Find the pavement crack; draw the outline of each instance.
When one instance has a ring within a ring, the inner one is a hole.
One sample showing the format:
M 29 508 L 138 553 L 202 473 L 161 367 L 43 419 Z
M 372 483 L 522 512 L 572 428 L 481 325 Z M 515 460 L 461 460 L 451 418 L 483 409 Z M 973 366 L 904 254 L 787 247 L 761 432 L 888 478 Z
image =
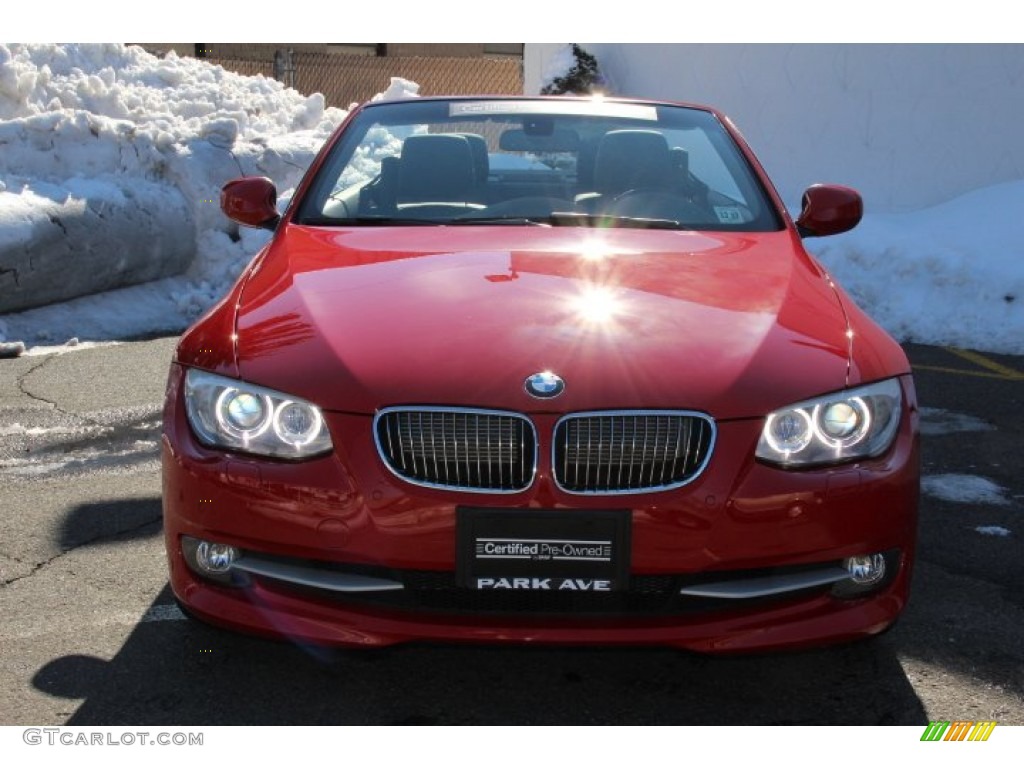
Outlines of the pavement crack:
M 133 526 L 113 532 L 103 533 L 69 547 L 34 565 L 28 573 L 0 582 L 0 588 L 4 588 L 22 580 L 30 578 L 46 567 L 65 556 L 79 549 L 107 540 L 113 540 L 130 535 L 155 523 L 159 523 L 162 517 L 162 513 L 158 513 L 152 517 L 142 521 Z
M 26 385 L 26 379 L 33 373 L 41 369 L 57 356 L 54 355 L 47 355 L 39 363 L 23 373 L 17 380 L 17 385 L 20 392 L 26 396 L 32 399 L 50 406 L 62 414 L 68 414 L 56 402 L 49 400 L 30 391 Z
M 49 406 L 62 415 L 81 420 L 87 424 L 103 426 L 100 422 L 93 418 L 64 409 L 55 401 L 50 400 L 29 390 L 26 384 L 27 378 L 33 373 L 40 370 L 58 357 L 58 354 L 45 355 L 39 363 L 23 373 L 17 380 L 17 387 L 22 394 L 31 399 Z
M 10 579 L 6 579 L 0 583 L 0 588 L 5 588 L 17 582 L 31 577 L 44 568 L 69 552 L 74 550 L 67 550 L 58 553 L 51 557 L 33 566 L 28 573 Z

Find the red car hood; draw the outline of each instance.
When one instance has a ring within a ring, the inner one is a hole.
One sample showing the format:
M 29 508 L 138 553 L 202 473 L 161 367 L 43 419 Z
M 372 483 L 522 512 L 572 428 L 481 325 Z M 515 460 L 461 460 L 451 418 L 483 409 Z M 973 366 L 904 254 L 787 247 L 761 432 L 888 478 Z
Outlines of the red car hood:
M 443 404 L 537 412 L 625 408 L 670 408 L 706 411 L 718 419 L 759 416 L 784 404 L 844 387 L 848 371 L 847 324 L 835 293 L 791 233 L 702 233 L 656 230 L 515 227 L 368 227 L 340 230 L 287 225 L 255 270 L 242 295 L 236 324 L 238 364 L 241 378 L 311 400 L 326 409 L 369 414 L 386 405 Z M 523 391 L 526 377 L 548 369 L 565 379 L 565 392 L 555 400 L 535 400 Z

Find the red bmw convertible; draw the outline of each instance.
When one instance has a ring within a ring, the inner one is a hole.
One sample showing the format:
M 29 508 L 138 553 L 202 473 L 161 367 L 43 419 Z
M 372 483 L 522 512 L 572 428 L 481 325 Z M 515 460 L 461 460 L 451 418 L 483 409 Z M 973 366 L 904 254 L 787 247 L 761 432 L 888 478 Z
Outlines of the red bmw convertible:
M 283 216 L 270 180 L 248 176 L 225 185 L 221 207 L 233 221 L 275 233 L 222 300 L 184 334 L 171 367 L 163 419 L 163 504 L 171 586 L 184 611 L 201 620 L 246 632 L 324 644 L 378 646 L 414 640 L 591 644 L 658 644 L 711 652 L 767 650 L 854 640 L 884 631 L 906 605 L 915 550 L 919 469 L 917 404 L 908 362 L 901 348 L 861 311 L 801 242 L 851 229 L 861 219 L 862 201 L 851 188 L 818 185 L 807 189 L 799 217 L 792 221 L 760 165 L 727 117 L 706 107 L 600 98 L 479 97 L 376 102 L 354 110 L 317 157 Z

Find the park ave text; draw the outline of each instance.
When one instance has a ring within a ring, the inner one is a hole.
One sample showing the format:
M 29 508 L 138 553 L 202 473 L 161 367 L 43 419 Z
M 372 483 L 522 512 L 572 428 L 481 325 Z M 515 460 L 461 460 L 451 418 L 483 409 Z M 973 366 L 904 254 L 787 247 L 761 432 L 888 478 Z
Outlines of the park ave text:
M 500 589 L 517 590 L 579 591 L 608 592 L 612 591 L 611 580 L 571 578 L 528 578 L 524 577 L 510 578 L 499 578 L 477 577 L 476 582 L 476 588 L 482 590 L 496 590 Z

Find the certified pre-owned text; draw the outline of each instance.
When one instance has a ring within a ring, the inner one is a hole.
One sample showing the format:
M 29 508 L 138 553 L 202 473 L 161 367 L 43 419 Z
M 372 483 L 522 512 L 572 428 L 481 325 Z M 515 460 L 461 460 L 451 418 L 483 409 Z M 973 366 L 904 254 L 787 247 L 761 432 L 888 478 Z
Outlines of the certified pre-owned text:
M 515 541 L 477 540 L 477 556 L 483 558 L 490 558 L 574 560 L 591 560 L 608 561 L 611 556 L 611 541 L 582 542 L 560 541 Z

